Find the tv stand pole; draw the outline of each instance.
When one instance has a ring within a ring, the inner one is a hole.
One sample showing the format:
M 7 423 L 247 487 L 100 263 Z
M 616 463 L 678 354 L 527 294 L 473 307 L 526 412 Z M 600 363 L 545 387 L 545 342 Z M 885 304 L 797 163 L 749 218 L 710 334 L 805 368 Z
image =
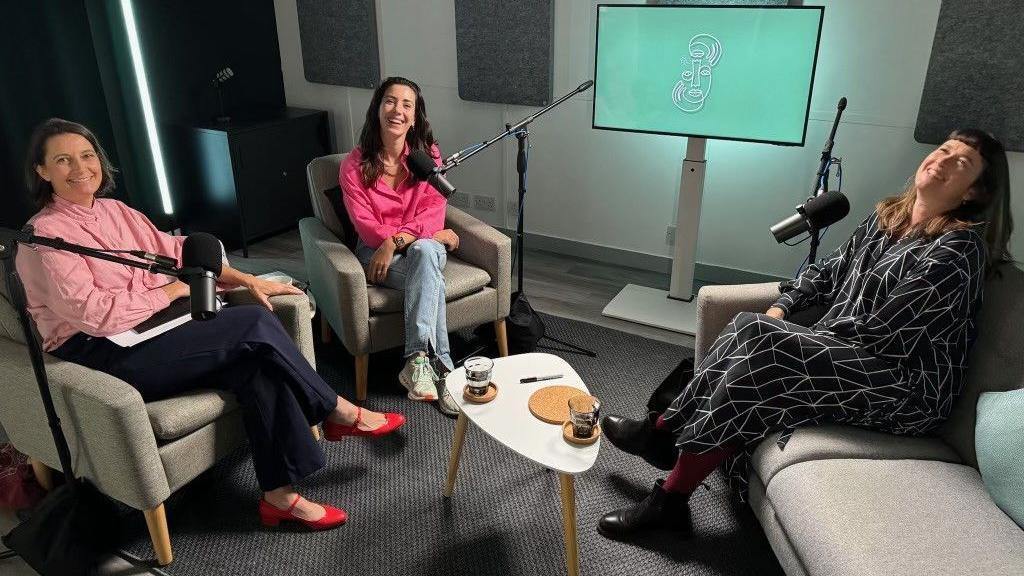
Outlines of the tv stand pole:
M 689 137 L 687 141 L 686 154 L 682 164 L 669 291 L 632 284 L 627 285 L 602 311 L 603 315 L 681 333 L 693 335 L 696 331 L 696 304 L 694 300 L 693 281 L 706 162 L 706 138 Z

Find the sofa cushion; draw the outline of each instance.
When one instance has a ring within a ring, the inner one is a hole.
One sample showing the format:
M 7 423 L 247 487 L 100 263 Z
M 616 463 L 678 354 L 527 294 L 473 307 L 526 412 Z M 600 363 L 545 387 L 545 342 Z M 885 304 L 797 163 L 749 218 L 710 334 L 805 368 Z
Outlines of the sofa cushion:
M 234 395 L 225 391 L 209 389 L 198 389 L 175 397 L 147 403 L 146 408 L 156 439 L 165 441 L 177 439 L 193 432 L 212 422 L 221 416 L 237 409 L 238 405 Z
M 1007 392 L 989 392 L 982 394 L 978 402 L 977 413 L 976 444 L 978 464 L 984 483 L 996 504 L 1010 516 L 1019 526 L 1024 527 L 1024 389 Z
M 969 358 L 967 379 L 964 389 L 940 435 L 958 452 L 965 463 L 977 466 L 974 441 L 976 408 L 979 395 L 986 391 L 1005 391 L 1024 387 L 1024 354 L 1020 354 L 1024 346 L 1024 297 L 1024 272 L 1015 266 L 1008 265 L 1001 267 L 1001 275 L 995 275 L 986 282 L 983 306 L 977 322 L 978 334 Z
M 783 450 L 779 449 L 776 443 L 781 433 L 772 434 L 762 441 L 753 454 L 750 473 L 759 475 L 762 484 L 767 487 L 778 472 L 791 465 L 812 460 L 847 459 L 853 458 L 879 460 L 914 459 L 960 463 L 959 455 L 949 446 L 937 438 L 897 436 L 856 427 L 832 424 L 826 425 L 797 428 Z
M 491 279 L 488 273 L 482 269 L 471 265 L 449 254 L 444 271 L 446 298 L 448 302 L 458 299 L 480 290 L 490 283 Z M 377 286 L 369 286 L 367 291 L 370 313 L 379 314 L 399 312 L 403 311 L 404 301 L 404 296 L 401 291 Z
M 781 527 L 810 574 L 847 575 L 993 575 L 1024 574 L 1024 532 L 992 502 L 976 470 L 968 466 L 937 461 L 836 459 L 808 461 L 790 466 L 777 473 L 766 490 Z
M 0 279 L 0 337 L 4 337 L 19 343 L 25 344 L 25 339 L 18 315 L 7 298 L 6 289 L 3 285 L 4 283 Z

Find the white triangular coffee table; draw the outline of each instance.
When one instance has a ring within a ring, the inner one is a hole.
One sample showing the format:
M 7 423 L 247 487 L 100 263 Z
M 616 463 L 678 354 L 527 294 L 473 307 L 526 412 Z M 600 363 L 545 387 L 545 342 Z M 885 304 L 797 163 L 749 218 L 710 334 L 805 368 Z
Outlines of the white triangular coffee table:
M 582 446 L 568 443 L 563 439 L 560 425 L 546 423 L 531 415 L 528 406 L 530 395 L 538 389 L 554 385 L 578 387 L 582 393 L 590 392 L 573 368 L 560 357 L 544 353 L 528 353 L 495 359 L 492 380 L 498 387 L 497 398 L 486 404 L 474 404 L 463 399 L 463 389 L 465 385 L 465 369 L 458 368 L 446 377 L 446 387 L 462 410 L 457 420 L 444 495 L 449 498 L 453 492 L 467 424 L 471 421 L 491 437 L 520 455 L 558 473 L 560 480 L 567 569 L 571 576 L 578 575 L 578 559 L 575 512 L 574 475 L 592 468 L 600 448 L 600 439 L 592 445 Z M 561 374 L 562 378 L 523 384 L 521 378 Z

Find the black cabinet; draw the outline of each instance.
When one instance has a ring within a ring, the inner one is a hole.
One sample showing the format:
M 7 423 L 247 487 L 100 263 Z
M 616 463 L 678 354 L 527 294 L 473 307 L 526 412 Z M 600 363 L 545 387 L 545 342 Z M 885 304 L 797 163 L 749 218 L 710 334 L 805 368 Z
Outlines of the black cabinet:
M 307 187 L 306 166 L 313 158 L 330 153 L 328 120 L 326 111 L 286 108 L 235 119 L 226 123 L 204 123 L 181 128 L 175 152 L 178 180 L 173 189 L 180 225 L 187 233 L 199 231 L 215 234 L 230 250 L 241 246 L 244 256 L 248 257 L 248 246 L 251 241 L 295 227 L 299 219 L 313 214 Z

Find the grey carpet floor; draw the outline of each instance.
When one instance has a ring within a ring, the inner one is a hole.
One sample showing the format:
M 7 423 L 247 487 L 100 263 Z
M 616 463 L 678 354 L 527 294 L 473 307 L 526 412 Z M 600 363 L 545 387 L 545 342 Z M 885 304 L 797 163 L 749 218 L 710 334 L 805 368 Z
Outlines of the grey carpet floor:
M 385 438 L 322 442 L 328 465 L 301 484 L 306 497 L 344 507 L 351 514 L 348 524 L 329 532 L 311 533 L 296 529 L 264 529 L 255 511 L 259 492 L 247 449 L 239 451 L 171 497 L 166 505 L 176 560 L 163 570 L 174 576 L 221 574 L 255 575 L 314 574 L 458 574 L 501 575 L 565 573 L 558 475 L 522 458 L 469 425 L 454 495 L 449 501 L 441 496 L 455 423 L 430 405 L 408 401 L 396 379 L 400 359 L 395 352 L 371 356 L 369 408 L 404 412 L 409 420 L 401 432 Z M 589 575 L 770 575 L 782 572 L 750 508 L 734 503 L 724 480 L 717 471 L 690 500 L 696 534 L 687 540 L 670 533 L 652 534 L 634 543 L 615 542 L 598 535 L 595 524 L 603 513 L 644 498 L 662 472 L 604 442 L 594 468 L 576 477 L 576 494 L 580 572 Z M 639 416 L 650 392 L 691 350 L 581 322 L 544 315 L 549 334 L 596 350 L 598 358 L 545 349 L 566 359 L 601 400 L 603 412 Z M 352 358 L 336 343 L 317 346 L 318 372 L 342 394 L 351 397 L 354 388 Z M 153 558 L 141 514 L 131 514 L 125 551 L 142 558 Z M 470 350 L 465 334 L 452 345 L 456 352 Z

